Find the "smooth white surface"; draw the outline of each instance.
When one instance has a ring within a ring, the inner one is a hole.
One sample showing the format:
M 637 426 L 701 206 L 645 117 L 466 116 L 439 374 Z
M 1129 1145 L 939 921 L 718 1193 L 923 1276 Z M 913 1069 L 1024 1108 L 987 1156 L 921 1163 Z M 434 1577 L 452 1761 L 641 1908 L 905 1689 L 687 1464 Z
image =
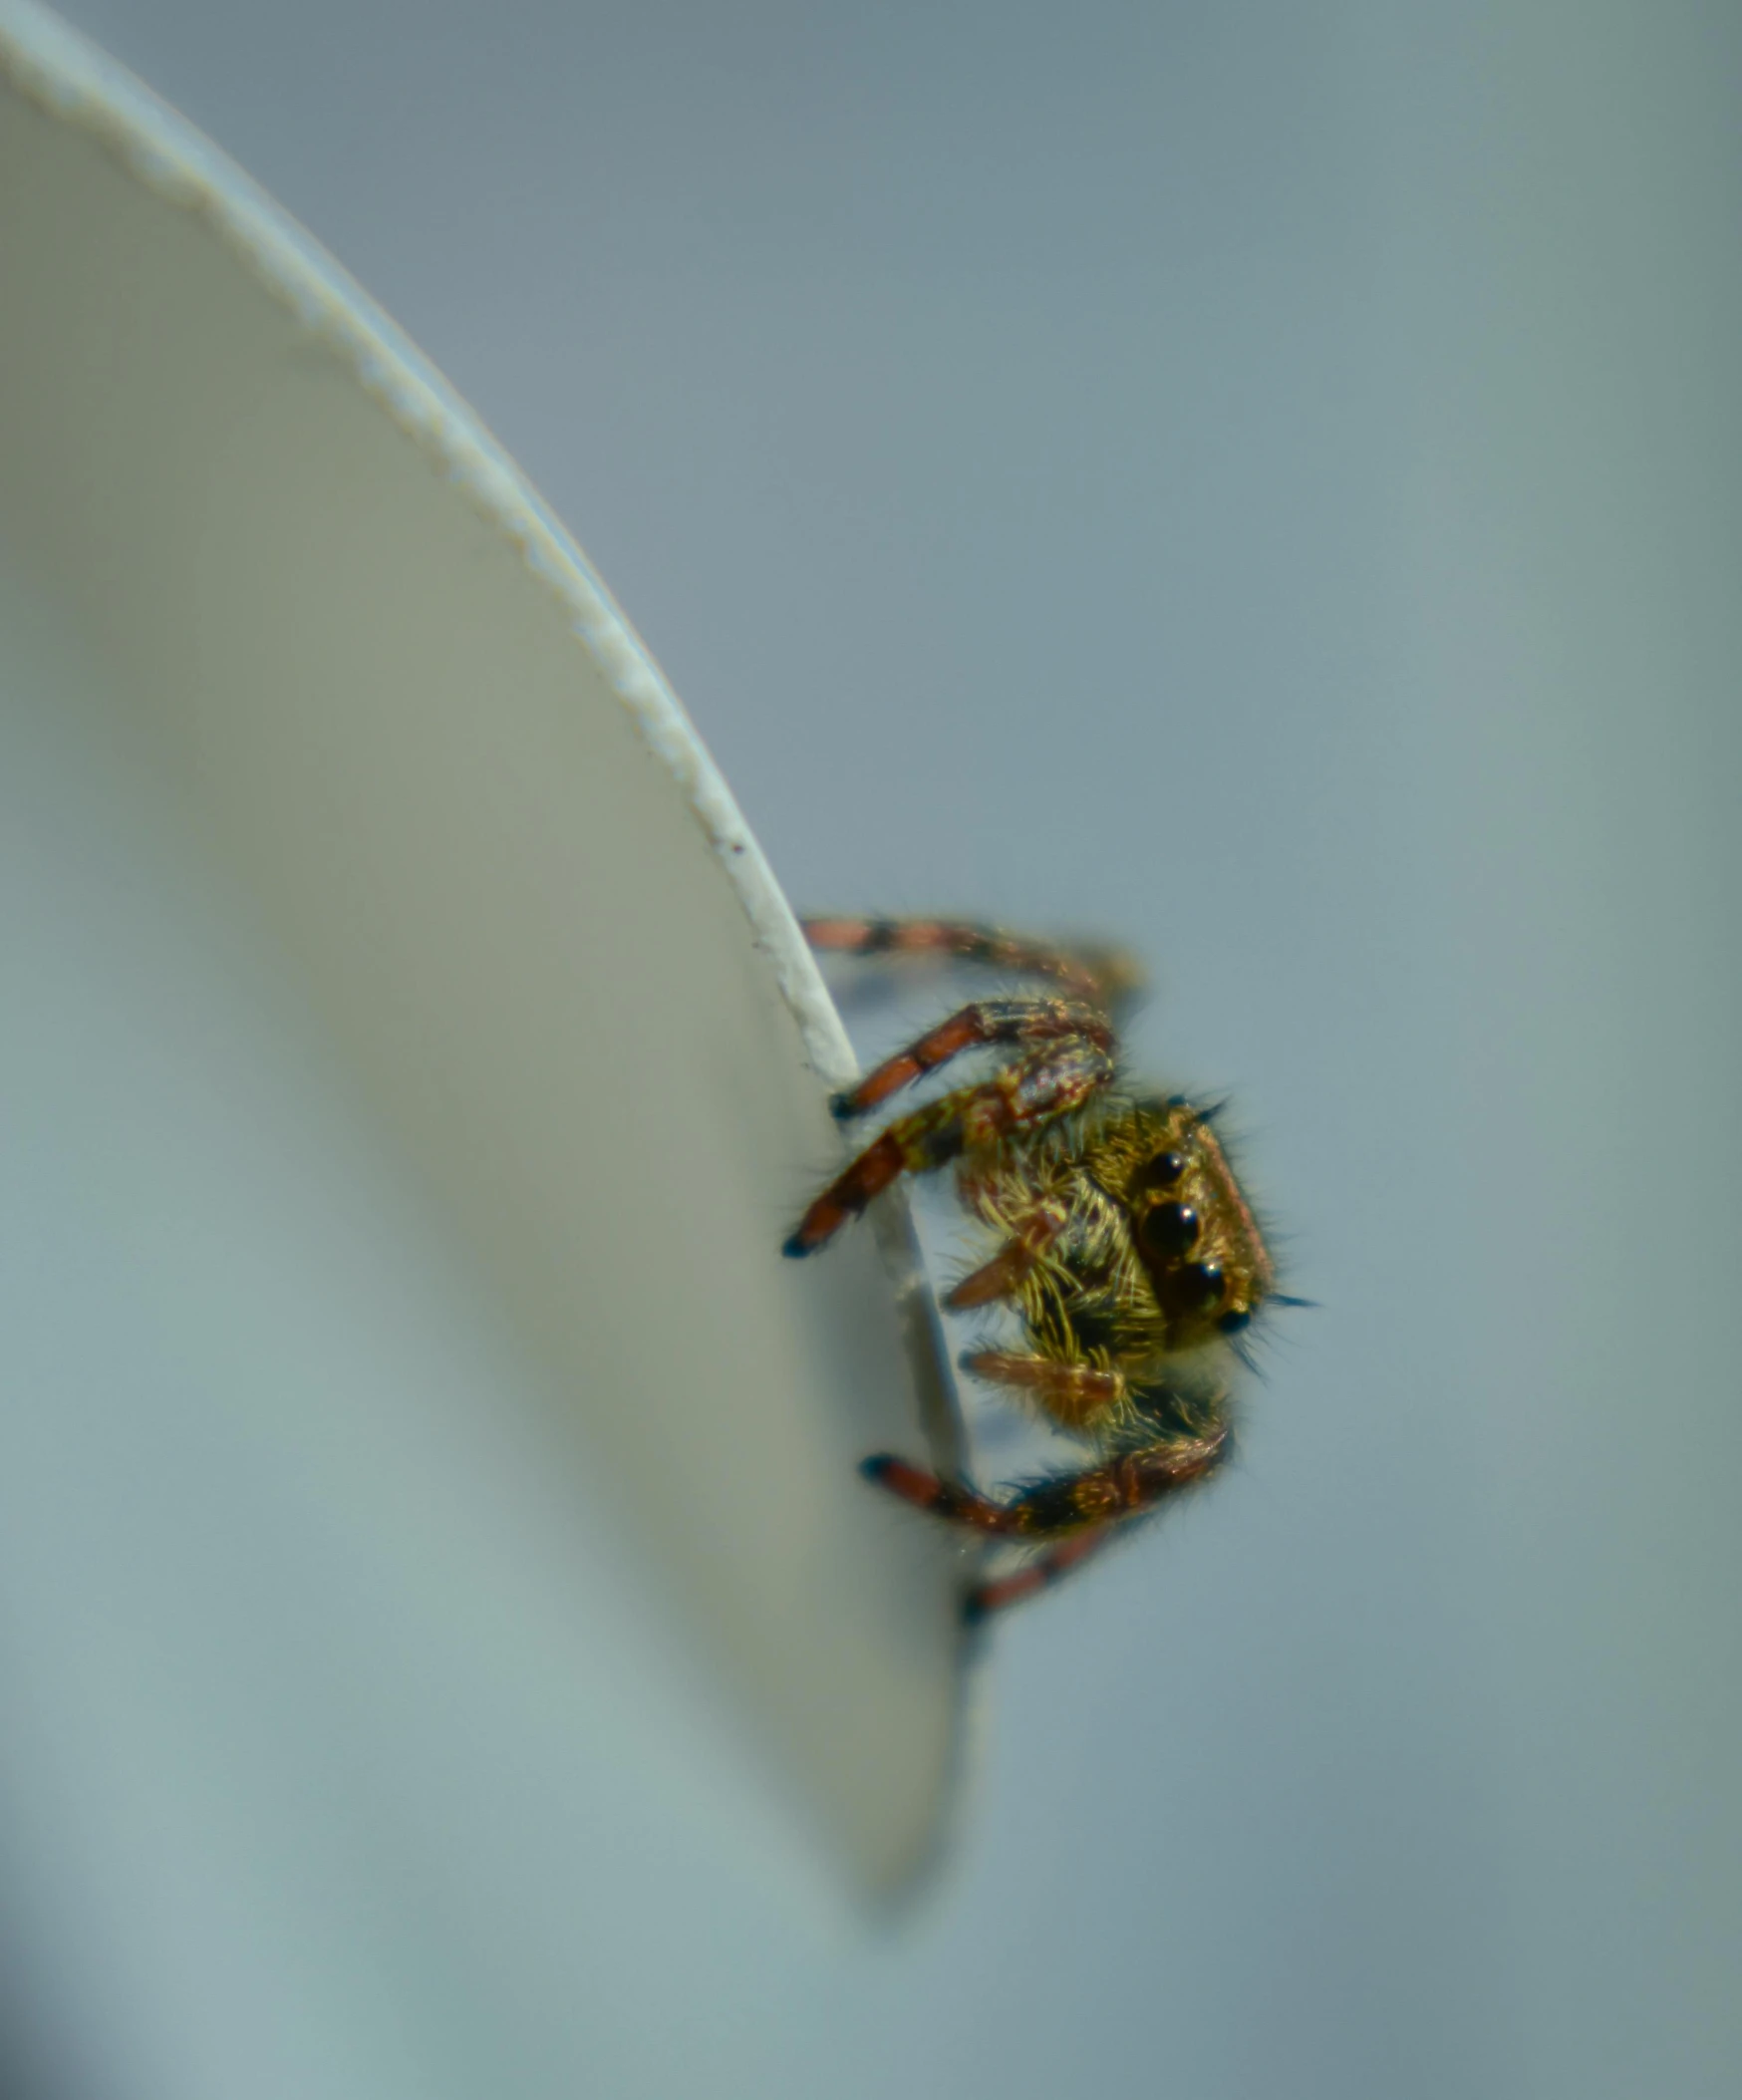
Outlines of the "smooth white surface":
M 646 1924 L 608 1868 L 624 1851 L 750 1888 L 827 1934 L 835 1876 L 818 1874 L 807 1817 L 783 1801 L 674 1635 L 647 1541 L 471 1266 L 437 1227 L 244 908 L 104 718 L 102 668 L 10 585 L 0 597 L 0 936 L 8 1024 L 0 1034 L 0 1670 L 8 1691 L 0 1773 L 7 1964 L 58 2089 L 89 2096 L 464 2094 L 545 2075 L 567 2052 L 549 2027 L 619 2016 L 625 1996 L 608 1951 Z M 37 2089 L 10 2064 L 7 2091 Z
M 308 1622 L 268 1645 L 344 1748 L 352 1723 L 316 1681 L 350 1607 L 329 1574 L 319 1498 L 277 1533 L 232 1527 L 272 1473 L 299 1381 L 284 1376 L 283 1296 L 263 1274 L 255 1344 L 215 1374 L 208 1330 L 249 1332 L 222 1262 L 267 1254 L 290 1159 L 270 1113 L 253 1175 L 207 1186 L 202 1163 L 236 1156 L 245 1062 L 232 1037 L 300 1031 L 322 1086 L 366 1101 L 525 1360 L 469 1387 L 483 1420 L 542 1401 L 546 1462 L 593 1509 L 760 1747 L 794 1820 L 873 1888 L 902 1881 L 932 1845 L 954 1753 L 960 1652 L 950 1555 L 924 1551 L 854 1475 L 864 1450 L 923 1445 L 913 1375 L 931 1361 L 933 1423 L 948 1435 L 947 1398 L 920 1299 L 905 1333 L 870 1232 L 800 1269 L 776 1251 L 804 1192 L 840 1153 L 823 1095 L 849 1065 L 841 1029 L 741 818 L 640 644 L 511 467 L 343 277 L 210 150 L 32 9 L 0 17 L 0 529 L 15 604 L 4 664 L 14 791 L 41 825 L 42 858 L 8 894 L 21 945 L 7 970 L 9 1004 L 29 1012 L 40 1069 L 10 1097 L 35 1138 L 130 1160 L 129 1107 L 161 1180 L 162 1232 L 135 1280 L 97 1257 L 138 1196 L 91 1184 L 87 1454 L 107 1468 L 106 1436 L 153 1435 L 161 1396 L 96 1366 L 139 1318 L 189 1328 L 189 1471 L 150 1472 L 139 1520 L 185 1541 L 217 1526 L 194 1561 L 204 1585 L 307 1585 Z M 84 823 L 90 775 L 176 846 L 161 884 L 117 821 L 114 880 L 168 925 L 192 915 L 188 995 L 152 940 L 93 945 L 82 861 L 110 831 Z M 457 1714 L 491 1699 L 490 1667 L 438 1536 L 417 1524 L 401 1538 L 405 1610 Z M 112 1604 L 128 1648 L 182 1642 L 176 1696 L 224 1708 L 245 1628 L 178 1617 L 145 1544 L 141 1579 Z M 73 1493 L 72 1410 L 14 1376 L 12 1490 L 49 1509 Z M 247 1821 L 274 1828 L 285 1772 L 230 1745 L 207 1751 Z M 382 1712 L 378 1755 L 415 1794 L 435 1742 L 406 1707 Z M 221 1063 L 177 1093 L 186 1178 L 165 1173 L 152 1073 Z M 344 1154 L 315 1147 L 307 1197 L 342 1236 L 355 1199 Z M 419 1433 L 354 1363 L 343 1410 L 362 1437 Z M 234 1022 L 220 985 L 226 960 L 286 989 Z M 520 1564 L 528 1549 L 497 1510 L 470 1551 Z M 366 1488 L 334 1464 L 357 1550 L 369 1553 Z M 592 1666 L 561 1641 L 541 1656 L 552 1681 L 586 1682 Z M 289 1263 L 318 1334 L 329 1286 Z M 92 1136 L 83 1057 L 92 1057 L 110 1119 Z M 471 1821 L 483 1766 L 452 1787 L 450 1814 Z M 130 1003 L 113 1009 L 100 979 L 126 952 Z M 200 911 L 235 920 L 236 955 L 198 929 Z M 52 1618 L 54 1578 L 46 1564 L 19 1577 Z M 31 764 L 69 711 L 65 763 Z M 450 1451 L 440 1491 L 465 1499 L 465 1470 Z M 538 1759 L 561 1737 L 561 1702 L 543 1717 Z M 8 1347 L 47 1347 L 27 1320 Z

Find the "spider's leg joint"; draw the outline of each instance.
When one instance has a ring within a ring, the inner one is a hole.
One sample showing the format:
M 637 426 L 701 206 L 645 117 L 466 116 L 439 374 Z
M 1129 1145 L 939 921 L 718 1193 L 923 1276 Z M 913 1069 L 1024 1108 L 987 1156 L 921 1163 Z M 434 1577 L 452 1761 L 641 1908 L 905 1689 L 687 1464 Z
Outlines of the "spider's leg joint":
M 902 1174 L 932 1172 L 970 1150 L 991 1149 L 1059 1121 L 1112 1082 L 1114 1066 L 1110 1051 L 1085 1035 L 1043 1042 L 987 1082 L 942 1097 L 889 1124 L 811 1203 L 785 1247 L 789 1256 L 805 1255 L 826 1241 Z
M 962 1599 L 962 1619 L 971 1628 L 1056 1584 L 1111 1541 L 1118 1530 L 1114 1524 L 1102 1528 L 1081 1532 L 1052 1546 L 1013 1574 L 974 1585 Z

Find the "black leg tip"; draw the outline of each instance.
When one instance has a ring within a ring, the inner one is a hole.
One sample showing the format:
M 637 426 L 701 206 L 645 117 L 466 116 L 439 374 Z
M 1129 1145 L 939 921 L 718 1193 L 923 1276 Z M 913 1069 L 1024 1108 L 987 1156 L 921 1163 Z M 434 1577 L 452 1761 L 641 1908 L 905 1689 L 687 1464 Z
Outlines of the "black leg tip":
M 874 1454 L 861 1461 L 858 1468 L 861 1475 L 868 1480 L 880 1483 L 884 1481 L 898 1461 L 890 1454 Z
M 851 1093 L 847 1091 L 839 1091 L 829 1097 L 829 1110 L 836 1120 L 843 1121 L 851 1120 L 858 1112 Z
M 791 1259 L 801 1259 L 815 1251 L 814 1244 L 806 1240 L 800 1232 L 794 1232 L 782 1245 L 782 1252 L 785 1257 Z
M 964 1594 L 961 1606 L 961 1619 L 964 1626 L 973 1629 L 984 1626 L 991 1616 L 983 1592 L 979 1588 L 970 1590 Z

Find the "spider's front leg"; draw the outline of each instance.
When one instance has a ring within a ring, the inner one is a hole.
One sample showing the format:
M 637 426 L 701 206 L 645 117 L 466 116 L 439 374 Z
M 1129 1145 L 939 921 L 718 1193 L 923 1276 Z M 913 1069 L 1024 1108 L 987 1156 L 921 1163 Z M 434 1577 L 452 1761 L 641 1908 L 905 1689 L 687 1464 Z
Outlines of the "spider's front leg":
M 1223 1422 L 1201 1436 L 1162 1438 L 1075 1473 L 1052 1475 L 1003 1503 L 984 1495 L 965 1483 L 942 1479 L 888 1453 L 864 1460 L 860 1471 L 900 1499 L 969 1529 L 1016 1542 L 1044 1543 L 1130 1519 L 1206 1476 L 1227 1457 L 1233 1432 Z
M 1168 1437 L 1134 1448 L 1080 1472 L 1050 1477 L 1001 1503 L 963 1483 L 941 1479 L 890 1454 L 881 1454 L 862 1463 L 864 1475 L 906 1502 L 982 1535 L 1016 1544 L 1034 1544 L 1049 1548 L 1017 1575 L 978 1587 L 966 1601 L 969 1617 L 980 1617 L 1013 1604 L 1055 1581 L 1100 1546 L 1113 1531 L 1208 1476 L 1228 1455 L 1233 1434 L 1224 1422 L 1196 1437 Z
M 791 1258 L 811 1254 L 903 1173 L 931 1172 L 966 1153 L 990 1150 L 1014 1138 L 1035 1133 L 1080 1108 L 1110 1084 L 1115 1073 L 1110 1050 L 1099 1040 L 1073 1034 L 1057 1042 L 1046 1042 L 982 1084 L 954 1092 L 891 1123 L 811 1204 L 782 1250 Z
M 1118 1526 L 1109 1525 L 1096 1530 L 1078 1533 L 1040 1552 L 1014 1573 L 973 1586 L 963 1599 L 963 1617 L 971 1626 L 1048 1589 L 1107 1545 L 1117 1534 Z

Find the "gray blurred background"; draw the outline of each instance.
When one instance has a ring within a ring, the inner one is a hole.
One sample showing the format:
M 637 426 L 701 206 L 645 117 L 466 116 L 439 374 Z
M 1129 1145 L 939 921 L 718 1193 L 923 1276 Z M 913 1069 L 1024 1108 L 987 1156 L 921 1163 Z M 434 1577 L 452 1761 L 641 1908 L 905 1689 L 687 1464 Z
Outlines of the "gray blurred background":
M 447 1975 L 403 2051 L 411 2090 L 596 2092 L 971 2100 L 1117 2091 L 1217 2100 L 1730 2094 L 1742 2088 L 1742 1770 L 1736 910 L 1742 519 L 1742 14 L 1690 1 L 1328 6 L 539 4 L 539 0 L 69 0 L 65 11 L 207 131 L 325 242 L 471 400 L 577 534 L 681 693 L 796 902 L 931 910 L 1112 932 L 1155 966 L 1132 1059 L 1175 1085 L 1233 1092 L 1255 1185 L 1285 1229 L 1290 1286 L 1323 1308 L 1278 1319 L 1233 1478 L 1004 1631 L 956 1860 L 895 1929 L 829 1934 L 703 1816 L 673 1822 L 660 1770 L 613 1774 L 587 1973 L 538 1984 Z

